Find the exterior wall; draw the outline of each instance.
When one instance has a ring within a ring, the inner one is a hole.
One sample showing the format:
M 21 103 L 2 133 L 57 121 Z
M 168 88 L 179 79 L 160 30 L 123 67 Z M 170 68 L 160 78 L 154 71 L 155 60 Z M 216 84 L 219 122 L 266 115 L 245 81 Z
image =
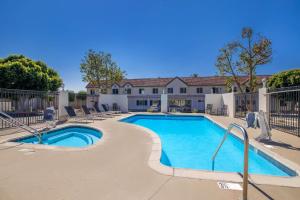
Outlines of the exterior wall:
M 165 113 L 168 112 L 168 95 L 166 94 L 162 94 L 161 97 L 161 112 Z
M 206 94 L 205 97 L 205 109 L 207 106 L 207 104 L 211 104 L 213 105 L 213 109 L 220 109 L 222 105 L 223 100 L 222 99 L 222 94 Z
M 67 116 L 68 115 L 67 112 L 66 112 L 64 107 L 69 105 L 69 103 L 68 92 L 66 91 L 60 91 L 59 94 L 58 102 L 59 100 L 58 111 L 59 112 L 58 115 L 59 119 L 61 119 Z
M 228 116 L 233 118 L 235 115 L 235 102 L 234 93 L 226 93 L 222 94 L 222 105 L 227 105 L 227 108 Z
M 101 94 L 99 97 L 99 109 L 103 110 L 101 104 L 108 104 L 111 109 L 114 103 L 115 103 L 119 106 L 121 111 L 124 112 L 128 112 L 128 100 L 127 95 L 123 95 L 121 94 L 117 95 L 107 94 Z
M 128 96 L 142 96 L 143 94 L 139 94 L 139 88 L 143 88 L 144 90 L 144 95 L 155 95 L 157 94 L 153 94 L 153 88 L 158 88 L 158 95 L 160 95 L 164 93 L 167 94 L 167 88 L 173 88 L 173 94 L 176 95 L 185 95 L 189 94 L 193 95 L 210 94 L 212 93 L 212 89 L 213 87 L 218 88 L 221 90 L 219 93 L 225 93 L 226 89 L 224 86 L 187 86 L 182 82 L 179 80 L 175 82 L 175 80 L 168 85 L 169 86 L 164 87 L 129 87 L 127 88 L 131 88 L 131 94 L 128 94 Z M 95 91 L 95 95 L 99 94 L 98 89 L 94 88 L 87 88 L 87 94 L 91 96 L 91 90 Z M 118 88 L 119 92 L 119 94 L 127 94 L 125 93 L 125 89 L 126 88 L 122 87 Z M 186 87 L 187 89 L 187 93 L 183 94 L 180 93 L 180 88 L 182 87 Z M 197 93 L 197 88 L 203 88 L 203 93 Z M 108 94 L 112 94 L 112 89 L 108 89 Z
M 226 87 L 222 86 L 189 86 L 189 91 L 188 89 L 189 93 L 187 94 L 195 94 L 193 95 L 200 94 L 198 93 L 197 92 L 197 88 L 201 88 L 203 89 L 203 93 L 200 93 L 201 94 L 211 94 L 213 89 L 212 89 L 213 87 L 218 88 L 220 89 L 218 90 L 222 90 L 218 93 L 224 93 L 226 91 Z
M 133 87 L 129 84 L 125 84 L 123 87 L 119 87 L 119 85 L 115 84 L 108 90 L 108 94 L 110 94 L 113 96 L 123 95 L 128 95 L 128 109 L 131 111 L 146 111 L 150 106 L 150 100 L 161 100 L 161 94 L 167 94 L 167 88 L 173 88 L 173 93 L 168 95 L 167 100 L 173 99 L 176 95 L 187 100 L 191 100 L 191 110 L 205 111 L 205 94 L 212 94 L 212 87 L 218 87 L 221 93 L 225 91 L 225 86 L 188 86 L 182 81 L 178 78 L 177 78 L 172 81 L 165 87 L 157 87 L 153 86 L 141 87 Z M 87 106 L 90 107 L 94 106 L 95 102 L 98 102 L 99 97 L 98 94 L 99 94 L 98 89 L 94 88 L 87 88 L 87 94 L 88 92 L 87 101 Z M 137 100 L 147 100 L 147 105 L 137 105 Z M 114 88 L 118 89 L 119 95 L 112 94 L 112 89 Z M 180 88 L 187 88 L 186 94 L 180 93 Z M 125 94 L 126 88 L 131 88 L 131 94 Z M 153 94 L 153 88 L 158 88 L 158 94 Z M 203 93 L 197 93 L 197 88 L 203 88 Z M 139 94 L 139 89 L 144 88 L 144 94 Z M 91 95 L 91 90 L 93 90 L 95 94 Z
M 166 94 L 167 92 L 167 88 L 173 88 L 173 94 L 175 95 L 179 95 L 180 93 L 180 88 L 187 88 L 187 92 L 186 94 L 190 93 L 189 92 L 189 87 L 183 82 L 179 79 L 174 79 L 173 81 L 169 83 L 166 87 Z
M 152 100 L 158 101 L 156 100 L 161 100 L 161 95 L 141 95 L 137 96 L 129 95 L 128 98 L 128 109 L 131 111 L 145 111 L 152 106 L 150 106 L 150 101 Z M 147 101 L 147 105 L 137 105 L 137 100 L 145 100 Z
M 99 97 L 99 95 L 87 95 L 86 104 L 87 107 L 89 108 L 93 108 L 93 106 L 94 106 L 97 101 L 98 103 Z
M 164 87 L 132 87 L 131 90 L 132 93 L 128 96 L 142 96 L 143 94 L 139 94 L 139 89 L 144 89 L 144 96 L 145 95 L 157 95 L 157 94 L 153 94 L 153 88 L 158 88 L 158 96 L 159 95 L 163 93 L 163 89 L 164 90 L 166 91 Z

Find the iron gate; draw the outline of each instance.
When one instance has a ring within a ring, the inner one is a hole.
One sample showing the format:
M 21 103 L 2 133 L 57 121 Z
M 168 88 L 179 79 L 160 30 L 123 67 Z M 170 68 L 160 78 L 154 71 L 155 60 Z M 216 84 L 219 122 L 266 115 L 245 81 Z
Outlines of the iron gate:
M 254 112 L 257 112 L 259 108 L 259 102 L 258 93 L 256 92 L 254 93 L 238 93 L 234 95 L 235 99 L 235 117 L 240 118 L 245 118 L 248 111 Z
M 275 129 L 290 133 L 294 135 L 300 136 L 300 85 L 295 87 L 283 88 L 273 90 L 269 90 L 269 107 L 270 105 L 269 121 L 270 125 Z
M 30 90 L 26 90 L 6 89 L 0 88 L 0 111 L 4 112 L 15 118 L 28 125 L 38 123 L 43 121 L 43 113 L 46 108 L 52 106 L 56 111 L 56 119 L 58 119 L 58 92 L 34 91 Z M 0 129 L 9 128 L 11 125 L 1 120 L 0 121 Z

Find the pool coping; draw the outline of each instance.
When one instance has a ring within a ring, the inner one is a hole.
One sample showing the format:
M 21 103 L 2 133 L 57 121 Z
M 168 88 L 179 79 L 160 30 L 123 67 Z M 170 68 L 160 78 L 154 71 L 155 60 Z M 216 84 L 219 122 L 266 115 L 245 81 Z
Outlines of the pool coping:
M 154 170 L 162 174 L 172 176 L 190 178 L 210 180 L 235 182 L 242 183 L 243 179 L 239 173 L 214 171 L 189 169 L 183 168 L 177 168 L 164 165 L 160 162 L 162 149 L 161 139 L 155 132 L 145 127 L 144 127 L 130 123 L 126 123 L 136 127 L 141 130 L 145 132 L 151 137 L 152 141 L 152 149 L 148 161 L 148 165 Z M 249 144 L 255 148 L 283 165 L 296 172 L 296 176 L 289 177 L 285 177 L 266 175 L 249 174 L 249 181 L 256 184 L 260 184 L 280 186 L 293 187 L 300 187 L 300 166 L 297 164 L 289 160 L 284 158 L 276 153 L 267 149 L 256 141 L 252 139 L 249 139 Z M 185 116 L 202 116 L 210 120 L 217 125 L 225 129 L 228 129 L 223 124 L 219 123 L 210 117 L 206 115 L 202 114 L 192 115 L 174 114 L 170 115 Z M 119 119 L 120 121 L 124 119 L 132 117 L 136 115 L 154 115 L 152 114 L 134 114 L 134 115 L 123 117 Z M 242 136 L 235 131 L 234 129 L 231 133 L 243 141 Z M 157 114 L 160 115 L 165 115 L 163 114 Z
M 13 140 L 24 139 L 28 137 L 32 137 L 33 136 L 24 135 L 16 137 L 6 138 L 7 139 L 1 141 L 5 146 L 9 147 L 13 147 L 18 146 L 23 148 L 45 150 L 64 151 L 86 151 L 95 148 L 100 145 L 103 145 L 107 138 L 105 133 L 106 132 L 101 129 L 91 126 L 84 124 L 63 124 L 47 131 L 45 132 L 49 132 L 70 127 L 83 127 L 93 129 L 101 132 L 102 133 L 102 137 L 95 143 L 86 147 L 70 147 L 54 146 L 42 144 L 32 144 L 23 142 L 11 141 Z M 24 132 L 20 132 L 21 135 Z

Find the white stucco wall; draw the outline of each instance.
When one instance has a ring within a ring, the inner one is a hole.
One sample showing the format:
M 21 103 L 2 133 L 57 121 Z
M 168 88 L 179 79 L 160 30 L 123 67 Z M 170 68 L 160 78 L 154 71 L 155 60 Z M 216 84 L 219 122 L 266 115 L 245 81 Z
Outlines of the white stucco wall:
M 111 109 L 113 105 L 115 103 L 119 106 L 121 111 L 124 112 L 128 112 L 128 100 L 127 95 L 121 94 L 117 95 L 105 94 L 101 94 L 99 97 L 99 102 L 98 104 L 100 109 L 102 110 L 102 108 L 101 104 L 108 104 Z
M 223 94 L 222 95 L 222 105 L 227 105 L 228 116 L 233 118 L 235 114 L 235 108 L 234 93 L 225 93 Z
M 213 109 L 217 109 L 221 108 L 222 104 L 223 106 L 222 94 L 206 94 L 205 97 L 205 109 L 207 106 L 207 104 L 211 104 L 213 105 Z
M 58 109 L 59 115 L 59 119 L 61 119 L 67 116 L 67 112 L 66 112 L 64 107 L 69 105 L 68 92 L 66 91 L 60 91 L 59 94 L 59 109 L 58 107 L 59 111 Z
M 164 113 L 168 112 L 168 94 L 162 94 L 161 97 L 161 112 L 165 112 Z
M 175 79 L 169 83 L 166 87 L 167 88 L 173 88 L 173 94 L 176 95 L 180 94 L 180 88 L 187 88 L 187 92 L 186 94 L 190 93 L 189 92 L 189 88 L 185 83 L 180 80 L 180 79 L 177 78 Z M 167 89 L 166 90 L 167 93 Z

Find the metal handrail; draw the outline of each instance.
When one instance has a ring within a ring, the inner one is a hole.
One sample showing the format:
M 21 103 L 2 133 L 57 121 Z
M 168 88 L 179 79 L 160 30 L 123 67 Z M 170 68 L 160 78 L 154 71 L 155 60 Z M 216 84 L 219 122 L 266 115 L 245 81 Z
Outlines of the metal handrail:
M 37 137 L 40 144 L 42 143 L 41 135 L 37 129 L 31 127 L 26 125 L 18 120 L 15 119 L 9 115 L 1 111 L 0 112 L 0 119 L 1 119 L 6 122 L 12 125 L 22 129 L 32 134 L 36 137 Z M 5 116 L 7 118 L 2 117 L 1 115 Z M 5 119 L 8 118 L 9 120 Z
M 225 141 L 232 128 L 236 128 L 240 130 L 243 134 L 244 140 L 244 162 L 243 181 L 243 195 L 242 199 L 245 200 L 247 200 L 248 184 L 248 156 L 249 140 L 247 132 L 244 128 L 239 125 L 235 123 L 233 123 L 229 125 L 227 130 L 221 142 L 217 148 L 215 152 L 212 157 L 212 168 L 214 171 L 214 162 L 218 152 Z

